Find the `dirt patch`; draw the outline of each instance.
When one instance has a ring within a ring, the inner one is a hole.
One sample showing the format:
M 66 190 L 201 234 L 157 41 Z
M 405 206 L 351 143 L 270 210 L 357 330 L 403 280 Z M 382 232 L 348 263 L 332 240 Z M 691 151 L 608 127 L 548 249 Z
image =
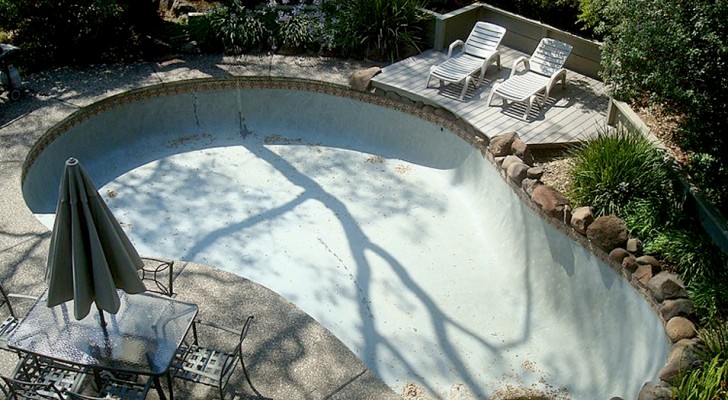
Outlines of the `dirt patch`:
M 304 140 L 301 138 L 290 138 L 284 137 L 277 135 L 270 135 L 264 137 L 264 144 L 301 144 Z

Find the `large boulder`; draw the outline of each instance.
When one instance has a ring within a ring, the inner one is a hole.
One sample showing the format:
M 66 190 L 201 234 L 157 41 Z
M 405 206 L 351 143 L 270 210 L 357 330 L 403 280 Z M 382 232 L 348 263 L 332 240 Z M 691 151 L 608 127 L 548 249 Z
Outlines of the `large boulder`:
M 370 83 L 372 78 L 376 75 L 381 72 L 381 67 L 369 67 L 371 68 L 357 70 L 353 72 L 350 76 L 348 80 L 349 86 L 353 89 L 359 91 L 368 91 L 370 88 Z
M 629 255 L 622 260 L 622 267 L 631 273 L 633 273 L 637 270 L 638 266 L 638 265 L 634 256 L 633 255 Z
M 684 339 L 690 339 L 696 337 L 697 333 L 696 327 L 694 323 L 686 318 L 678 316 L 669 320 L 666 325 L 665 328 L 666 333 L 673 342 L 677 342 Z
M 626 257 L 631 256 L 631 255 L 627 250 L 617 247 L 619 248 L 615 248 L 609 253 L 609 257 L 615 261 L 621 264 Z M 572 218 L 573 220 L 573 215 Z
M 531 200 L 541 208 L 546 214 L 564 221 L 568 215 L 570 219 L 569 202 L 561 193 L 547 185 L 537 185 L 533 190 L 531 196 Z
M 582 206 L 584 207 L 579 207 L 573 210 L 571 219 L 570 224 L 575 230 L 585 236 L 587 227 L 591 224 L 594 220 L 593 210 L 587 206 Z
M 701 362 L 699 355 L 699 345 L 697 339 L 684 339 L 677 342 L 670 350 L 666 366 L 659 372 L 659 378 L 664 381 L 672 385 L 676 384 L 681 375 L 699 366 Z
M 615 216 L 607 215 L 596 219 L 586 228 L 586 236 L 593 244 L 607 252 L 615 248 L 624 246 L 628 238 L 628 232 L 626 224 L 620 219 Z
M 670 272 L 661 272 L 657 274 L 649 281 L 648 286 L 651 290 L 656 301 L 661 302 L 667 299 L 687 298 L 687 293 L 682 281 L 678 275 Z
M 488 146 L 489 150 L 495 157 L 504 156 L 511 154 L 511 147 L 514 141 L 518 138 L 518 134 L 515 132 L 509 132 L 498 135 L 492 138 Z
M 638 400 L 672 400 L 672 387 L 664 382 L 657 381 L 659 382 L 646 382 L 640 391 L 638 396 Z
M 533 157 L 526 143 L 520 139 L 516 138 L 513 142 L 511 146 L 511 154 L 515 155 L 522 159 L 526 164 L 531 165 L 533 164 Z
M 660 309 L 661 314 L 664 320 L 667 321 L 674 317 L 679 316 L 689 318 L 695 315 L 695 309 L 692 303 L 689 299 L 672 299 L 670 300 L 666 300 L 661 304 Z
M 501 168 L 506 171 L 507 171 L 510 165 L 515 163 L 519 163 L 523 164 L 523 161 L 518 157 L 514 155 L 507 155 L 501 164 Z
M 529 197 L 532 196 L 533 191 L 536 186 L 541 185 L 541 183 L 536 179 L 526 178 L 521 182 L 521 186 L 522 188 Z
M 544 175 L 544 171 L 542 167 L 531 167 L 527 172 L 527 176 L 529 179 L 533 179 L 540 180 L 543 176 Z
M 523 163 L 516 162 L 509 165 L 507 171 L 507 175 L 512 181 L 518 185 L 521 185 L 522 181 L 526 178 L 529 166 Z

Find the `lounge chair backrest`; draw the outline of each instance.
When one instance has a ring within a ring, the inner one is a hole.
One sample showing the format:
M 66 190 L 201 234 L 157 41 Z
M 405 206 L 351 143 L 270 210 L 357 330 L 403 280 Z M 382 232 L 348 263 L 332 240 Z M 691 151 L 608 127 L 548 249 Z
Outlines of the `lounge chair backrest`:
M 464 52 L 467 54 L 482 58 L 489 58 L 497 48 L 504 36 L 506 31 L 506 29 L 500 26 L 487 22 L 479 21 L 481 22 L 477 22 L 467 39 L 464 46 Z
M 572 46 L 566 43 L 550 38 L 543 38 L 529 60 L 530 70 L 550 77 L 563 67 L 572 50 Z

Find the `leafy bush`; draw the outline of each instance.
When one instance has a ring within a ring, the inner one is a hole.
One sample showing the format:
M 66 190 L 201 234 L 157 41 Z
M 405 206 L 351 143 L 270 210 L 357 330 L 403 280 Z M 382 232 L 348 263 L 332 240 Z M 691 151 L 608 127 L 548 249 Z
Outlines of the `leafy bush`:
M 333 24 L 336 31 L 335 38 L 335 44 L 345 56 L 368 57 L 373 59 L 394 61 L 408 55 L 412 50 L 418 50 L 422 43 L 425 23 L 424 15 L 421 9 L 422 3 L 418 0 L 340 0 L 335 2 L 334 9 Z
M 574 160 L 570 173 L 573 186 L 570 196 L 575 203 L 582 205 L 590 205 L 597 215 L 615 215 L 622 216 L 630 203 L 643 199 L 660 199 L 660 195 L 671 192 L 670 175 L 662 154 L 651 142 L 639 133 L 621 129 L 612 133 L 602 130 L 596 138 L 585 142 L 572 149 L 570 153 Z
M 693 1 L 671 0 L 583 0 L 587 13 L 581 13 L 605 35 L 602 53 L 603 77 L 613 90 L 615 97 L 627 100 L 645 98 L 666 105 L 671 110 L 685 114 L 685 121 L 680 130 L 678 138 L 682 149 L 694 153 L 692 175 L 711 200 L 720 207 L 724 215 L 728 215 L 728 203 L 725 196 L 728 191 L 728 140 L 724 134 L 728 127 L 728 52 L 728 0 L 697 0 Z M 713 159 L 710 163 L 702 162 Z

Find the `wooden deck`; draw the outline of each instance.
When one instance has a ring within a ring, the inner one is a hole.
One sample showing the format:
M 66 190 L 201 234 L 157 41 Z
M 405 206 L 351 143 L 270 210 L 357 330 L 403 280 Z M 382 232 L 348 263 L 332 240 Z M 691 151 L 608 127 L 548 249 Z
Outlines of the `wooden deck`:
M 575 142 L 595 136 L 599 127 L 604 126 L 609 98 L 604 84 L 597 80 L 569 71 L 566 90 L 562 90 L 560 84 L 552 90 L 545 106 L 540 111 L 534 107 L 528 120 L 524 120 L 525 104 L 510 102 L 504 107 L 500 97 L 494 98 L 490 107 L 486 103 L 493 83 L 508 78 L 515 59 L 526 54 L 500 46 L 502 68 L 499 72 L 493 64 L 488 70 L 482 85 L 477 90 L 471 85 L 463 101 L 458 100 L 463 84 L 445 84 L 442 88 L 434 78 L 426 88 L 430 67 L 445 60 L 445 54 L 430 50 L 383 68 L 382 72 L 372 79 L 373 87 L 388 91 L 393 91 L 410 99 L 445 108 L 471 124 L 485 135 L 491 137 L 507 131 L 516 131 L 524 141 L 531 145 L 554 146 Z

